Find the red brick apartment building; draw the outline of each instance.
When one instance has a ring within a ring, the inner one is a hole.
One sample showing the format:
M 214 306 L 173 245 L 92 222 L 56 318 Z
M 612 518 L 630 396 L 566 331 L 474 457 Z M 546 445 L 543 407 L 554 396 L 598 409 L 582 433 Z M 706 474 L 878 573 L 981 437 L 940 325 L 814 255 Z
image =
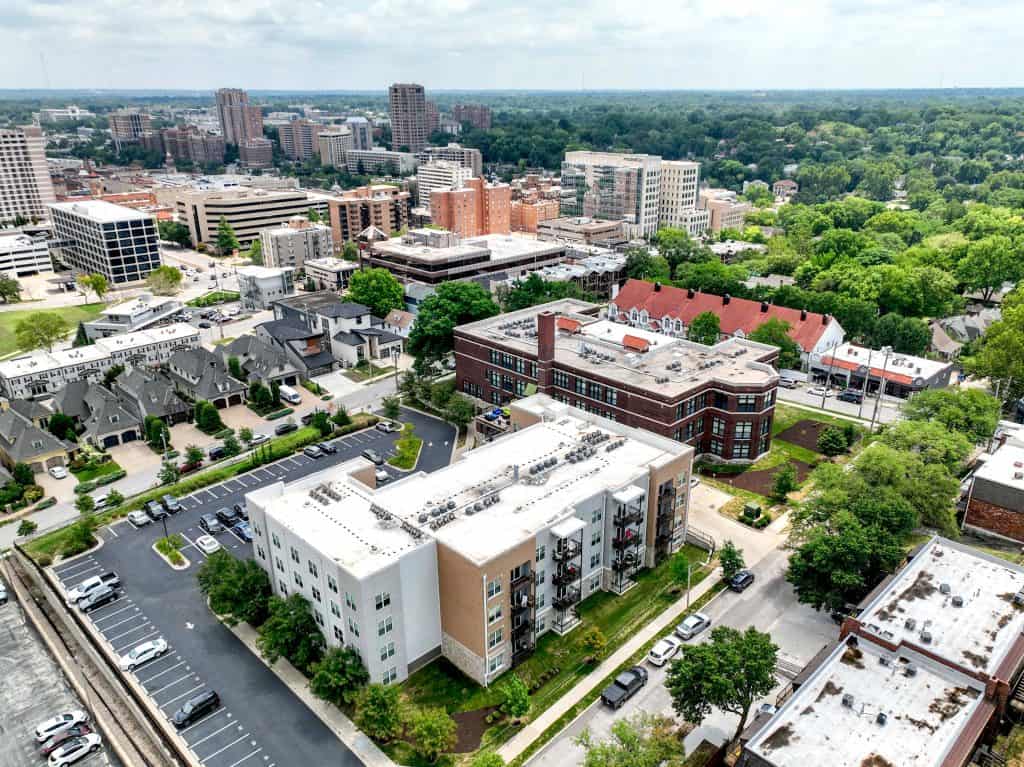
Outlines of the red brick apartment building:
M 741 463 L 753 461 L 769 450 L 778 376 L 773 366 L 778 356 L 777 348 L 733 337 L 710 347 L 646 330 L 632 328 L 597 317 L 600 306 L 569 298 L 461 326 L 455 329 L 455 356 L 458 389 L 490 404 L 501 405 L 536 391 L 573 406 L 692 445 L 698 454 L 722 461 Z

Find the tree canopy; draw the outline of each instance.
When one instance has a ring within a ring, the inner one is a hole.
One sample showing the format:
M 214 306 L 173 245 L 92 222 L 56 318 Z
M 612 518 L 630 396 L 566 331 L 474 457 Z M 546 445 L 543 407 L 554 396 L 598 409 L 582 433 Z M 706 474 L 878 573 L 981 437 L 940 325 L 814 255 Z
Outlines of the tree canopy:
M 27 350 L 40 349 L 51 351 L 54 344 L 66 338 L 71 330 L 68 324 L 57 312 L 35 312 L 18 321 L 15 327 L 15 334 L 19 348 Z
M 712 345 L 717 343 L 721 332 L 720 327 L 720 321 L 718 316 L 712 312 L 707 311 L 700 313 L 693 318 L 687 330 L 687 338 L 696 343 L 707 345 Z
M 466 282 L 447 282 L 439 285 L 435 293 L 429 296 L 421 303 L 417 317 L 409 336 L 409 352 L 421 362 L 435 362 L 453 349 L 453 331 L 456 326 L 496 315 L 500 310 L 487 291 L 476 283 Z
M 404 305 L 404 290 L 400 282 L 387 270 L 383 268 L 373 268 L 356 271 L 352 275 L 349 283 L 348 298 L 353 301 L 367 306 L 376 317 L 384 318 L 392 309 L 402 309 Z
M 790 338 L 789 333 L 791 327 L 789 323 L 778 318 L 770 318 L 750 333 L 750 340 L 778 347 L 780 351 L 778 365 L 779 369 L 800 369 L 800 348 L 797 343 Z

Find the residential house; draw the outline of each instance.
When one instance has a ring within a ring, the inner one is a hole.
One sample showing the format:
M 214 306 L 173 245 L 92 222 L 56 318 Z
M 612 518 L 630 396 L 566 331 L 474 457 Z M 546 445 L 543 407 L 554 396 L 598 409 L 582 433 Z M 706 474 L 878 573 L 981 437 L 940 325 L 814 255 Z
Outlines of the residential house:
M 65 466 L 70 462 L 71 454 L 77 450 L 77 446 L 59 439 L 24 414 L 24 408 L 20 407 L 17 399 L 5 405 L 0 405 L 0 463 L 9 470 L 19 463 L 26 463 L 36 474 L 54 466 Z
M 398 309 L 394 309 L 385 317 L 383 325 L 384 329 L 396 335 L 407 338 L 412 328 L 416 316 L 410 312 Z
M 231 377 L 224 361 L 216 354 L 202 347 L 176 351 L 169 359 L 167 369 L 170 378 L 178 390 L 194 401 L 205 400 L 220 408 L 242 404 L 245 398 L 246 388 L 245 384 Z
M 331 350 L 329 341 L 322 330 L 309 328 L 295 318 L 267 321 L 256 327 L 256 335 L 258 339 L 284 352 L 288 360 L 299 373 L 301 377 L 307 379 L 329 372 L 334 369 L 335 362 Z
M 249 384 L 257 380 L 267 386 L 272 382 L 293 386 L 298 384 L 299 372 L 283 349 L 253 335 L 245 334 L 227 344 L 221 345 L 217 349 L 227 365 L 232 357 L 237 358 Z
M 92 384 L 84 396 L 84 402 L 89 412 L 83 421 L 84 430 L 81 434 L 85 441 L 97 447 L 108 448 L 143 439 L 142 418 L 128 410 L 114 393 L 100 384 Z
M 115 380 L 113 388 L 124 406 L 144 423 L 146 417 L 158 417 L 170 426 L 190 420 L 193 408 L 177 393 L 171 380 L 162 373 L 141 368 L 134 368 L 123 373 Z

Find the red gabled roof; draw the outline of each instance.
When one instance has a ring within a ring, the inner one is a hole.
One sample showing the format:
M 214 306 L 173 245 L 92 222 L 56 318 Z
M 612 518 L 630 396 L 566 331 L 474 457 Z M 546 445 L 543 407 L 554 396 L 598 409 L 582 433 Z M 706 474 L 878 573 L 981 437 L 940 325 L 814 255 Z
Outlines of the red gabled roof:
M 582 323 L 571 318 L 559 316 L 556 320 L 557 329 L 572 333 L 578 333 L 582 325 Z
M 628 334 L 624 335 L 622 340 L 623 346 L 627 349 L 643 352 L 647 351 L 649 347 L 649 342 L 645 339 Z
M 806 319 L 801 319 L 801 310 L 769 304 L 763 313 L 759 302 L 733 297 L 727 305 L 721 296 L 694 291 L 694 297 L 689 299 L 687 290 L 664 285 L 656 292 L 654 283 L 629 279 L 613 301 L 620 312 L 627 313 L 632 309 L 646 310 L 652 322 L 666 316 L 680 320 L 687 325 L 698 315 L 708 311 L 719 317 L 721 333 L 732 335 L 739 331 L 748 335 L 770 318 L 777 318 L 790 324 L 789 336 L 806 352 L 812 350 L 833 319 L 818 313 L 806 312 Z

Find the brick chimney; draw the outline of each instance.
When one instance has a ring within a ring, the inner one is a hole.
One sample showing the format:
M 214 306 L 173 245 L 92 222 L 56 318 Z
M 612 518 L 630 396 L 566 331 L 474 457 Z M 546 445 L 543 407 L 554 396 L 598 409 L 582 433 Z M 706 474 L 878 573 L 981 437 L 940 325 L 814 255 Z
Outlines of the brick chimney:
M 537 314 L 537 387 L 539 392 L 549 394 L 552 381 L 552 372 L 555 350 L 556 314 L 550 311 L 545 311 Z

